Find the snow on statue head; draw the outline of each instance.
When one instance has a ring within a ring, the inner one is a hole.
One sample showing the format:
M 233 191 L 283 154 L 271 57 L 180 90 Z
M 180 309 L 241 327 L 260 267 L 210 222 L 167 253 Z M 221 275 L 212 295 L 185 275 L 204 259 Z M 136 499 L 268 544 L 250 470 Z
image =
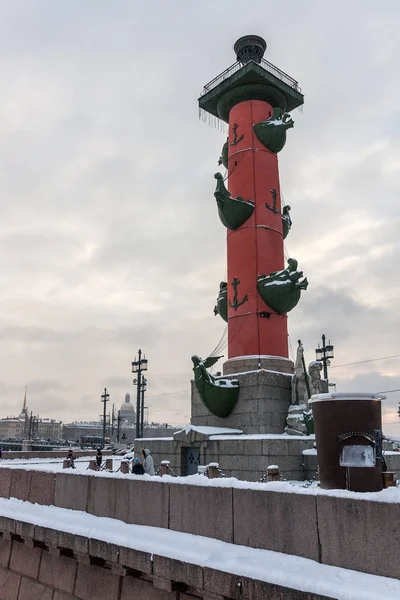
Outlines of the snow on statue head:
M 318 361 L 312 361 L 308 367 L 308 371 L 310 379 L 311 394 L 318 394 L 323 392 L 323 389 L 321 377 L 322 364 Z

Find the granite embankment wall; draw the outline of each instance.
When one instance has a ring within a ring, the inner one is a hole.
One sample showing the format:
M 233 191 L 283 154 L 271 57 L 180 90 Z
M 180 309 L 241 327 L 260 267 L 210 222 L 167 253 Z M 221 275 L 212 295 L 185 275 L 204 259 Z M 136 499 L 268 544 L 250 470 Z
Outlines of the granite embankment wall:
M 128 523 L 157 527 L 214 538 L 231 543 L 305 557 L 327 565 L 332 565 L 388 577 L 400 578 L 400 547 L 398 490 L 385 490 L 379 502 L 379 494 L 373 495 L 374 501 L 362 494 L 339 493 L 337 497 L 322 492 L 292 488 L 287 484 L 264 484 L 251 489 L 236 485 L 231 486 L 229 481 L 207 480 L 207 485 L 194 485 L 184 480 L 175 480 L 171 477 L 144 479 L 139 477 L 104 474 L 49 473 L 41 471 L 1 468 L 0 473 L 0 497 L 13 497 L 30 502 L 84 511 L 97 516 L 115 518 Z M 385 502 L 388 497 L 398 501 Z
M 0 517 L 0 600 L 133 600 L 190 600 L 194 598 L 206 600 L 253 600 L 257 599 L 280 600 L 329 600 L 333 598 L 280 586 L 172 559 L 159 555 L 123 547 L 96 539 L 58 531 L 54 529 Z

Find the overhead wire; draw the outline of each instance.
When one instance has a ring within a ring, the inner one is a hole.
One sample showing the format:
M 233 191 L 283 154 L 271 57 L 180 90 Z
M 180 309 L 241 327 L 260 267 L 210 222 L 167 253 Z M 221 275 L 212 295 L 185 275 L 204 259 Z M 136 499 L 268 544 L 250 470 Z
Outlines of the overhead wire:
M 353 362 L 341 364 L 339 365 L 333 365 L 329 368 L 331 369 L 336 368 L 353 365 L 362 364 L 383 360 L 387 360 L 400 357 L 400 353 L 395 355 L 389 356 L 376 358 Z
M 211 357 L 215 357 L 221 350 L 225 342 L 225 338 L 227 335 L 227 326 L 226 326 L 218 343 L 214 350 L 207 356 Z
M 189 393 L 191 391 L 189 390 L 184 390 L 180 391 L 170 392 L 160 394 L 152 395 L 146 395 L 146 400 L 150 398 L 160 397 L 163 396 L 177 394 L 185 393 Z

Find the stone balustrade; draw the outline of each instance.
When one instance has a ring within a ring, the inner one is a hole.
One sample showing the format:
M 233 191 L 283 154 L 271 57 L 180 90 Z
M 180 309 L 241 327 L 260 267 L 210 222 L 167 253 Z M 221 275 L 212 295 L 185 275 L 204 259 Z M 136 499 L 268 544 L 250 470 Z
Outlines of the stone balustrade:
M 182 479 L 166 478 L 141 479 L 137 477 L 94 473 L 54 473 L 21 469 L 1 468 L 0 473 L 0 497 L 13 497 L 34 503 L 84 511 L 97 516 L 115 518 L 128 523 L 158 527 L 209 537 L 232 543 L 305 557 L 322 563 L 400 579 L 400 565 L 396 558 L 399 552 L 399 541 L 393 532 L 397 521 L 398 504 L 367 500 L 361 493 L 343 497 L 297 489 L 292 493 L 272 488 L 260 484 L 260 489 L 249 489 L 219 484 L 219 480 L 204 486 L 185 483 Z

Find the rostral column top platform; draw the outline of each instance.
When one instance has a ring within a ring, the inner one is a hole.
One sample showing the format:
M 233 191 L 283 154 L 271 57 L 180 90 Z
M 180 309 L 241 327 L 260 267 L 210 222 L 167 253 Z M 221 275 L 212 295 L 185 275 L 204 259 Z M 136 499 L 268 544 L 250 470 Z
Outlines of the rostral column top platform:
M 200 108 L 227 123 L 229 122 L 229 111 L 238 102 L 249 100 L 263 100 L 284 111 L 290 111 L 304 104 L 304 97 L 300 89 L 298 82 L 274 65 L 263 58 L 267 45 L 263 38 L 253 35 L 240 37 L 234 46 L 237 61 L 215 78 L 205 85 L 198 101 Z

